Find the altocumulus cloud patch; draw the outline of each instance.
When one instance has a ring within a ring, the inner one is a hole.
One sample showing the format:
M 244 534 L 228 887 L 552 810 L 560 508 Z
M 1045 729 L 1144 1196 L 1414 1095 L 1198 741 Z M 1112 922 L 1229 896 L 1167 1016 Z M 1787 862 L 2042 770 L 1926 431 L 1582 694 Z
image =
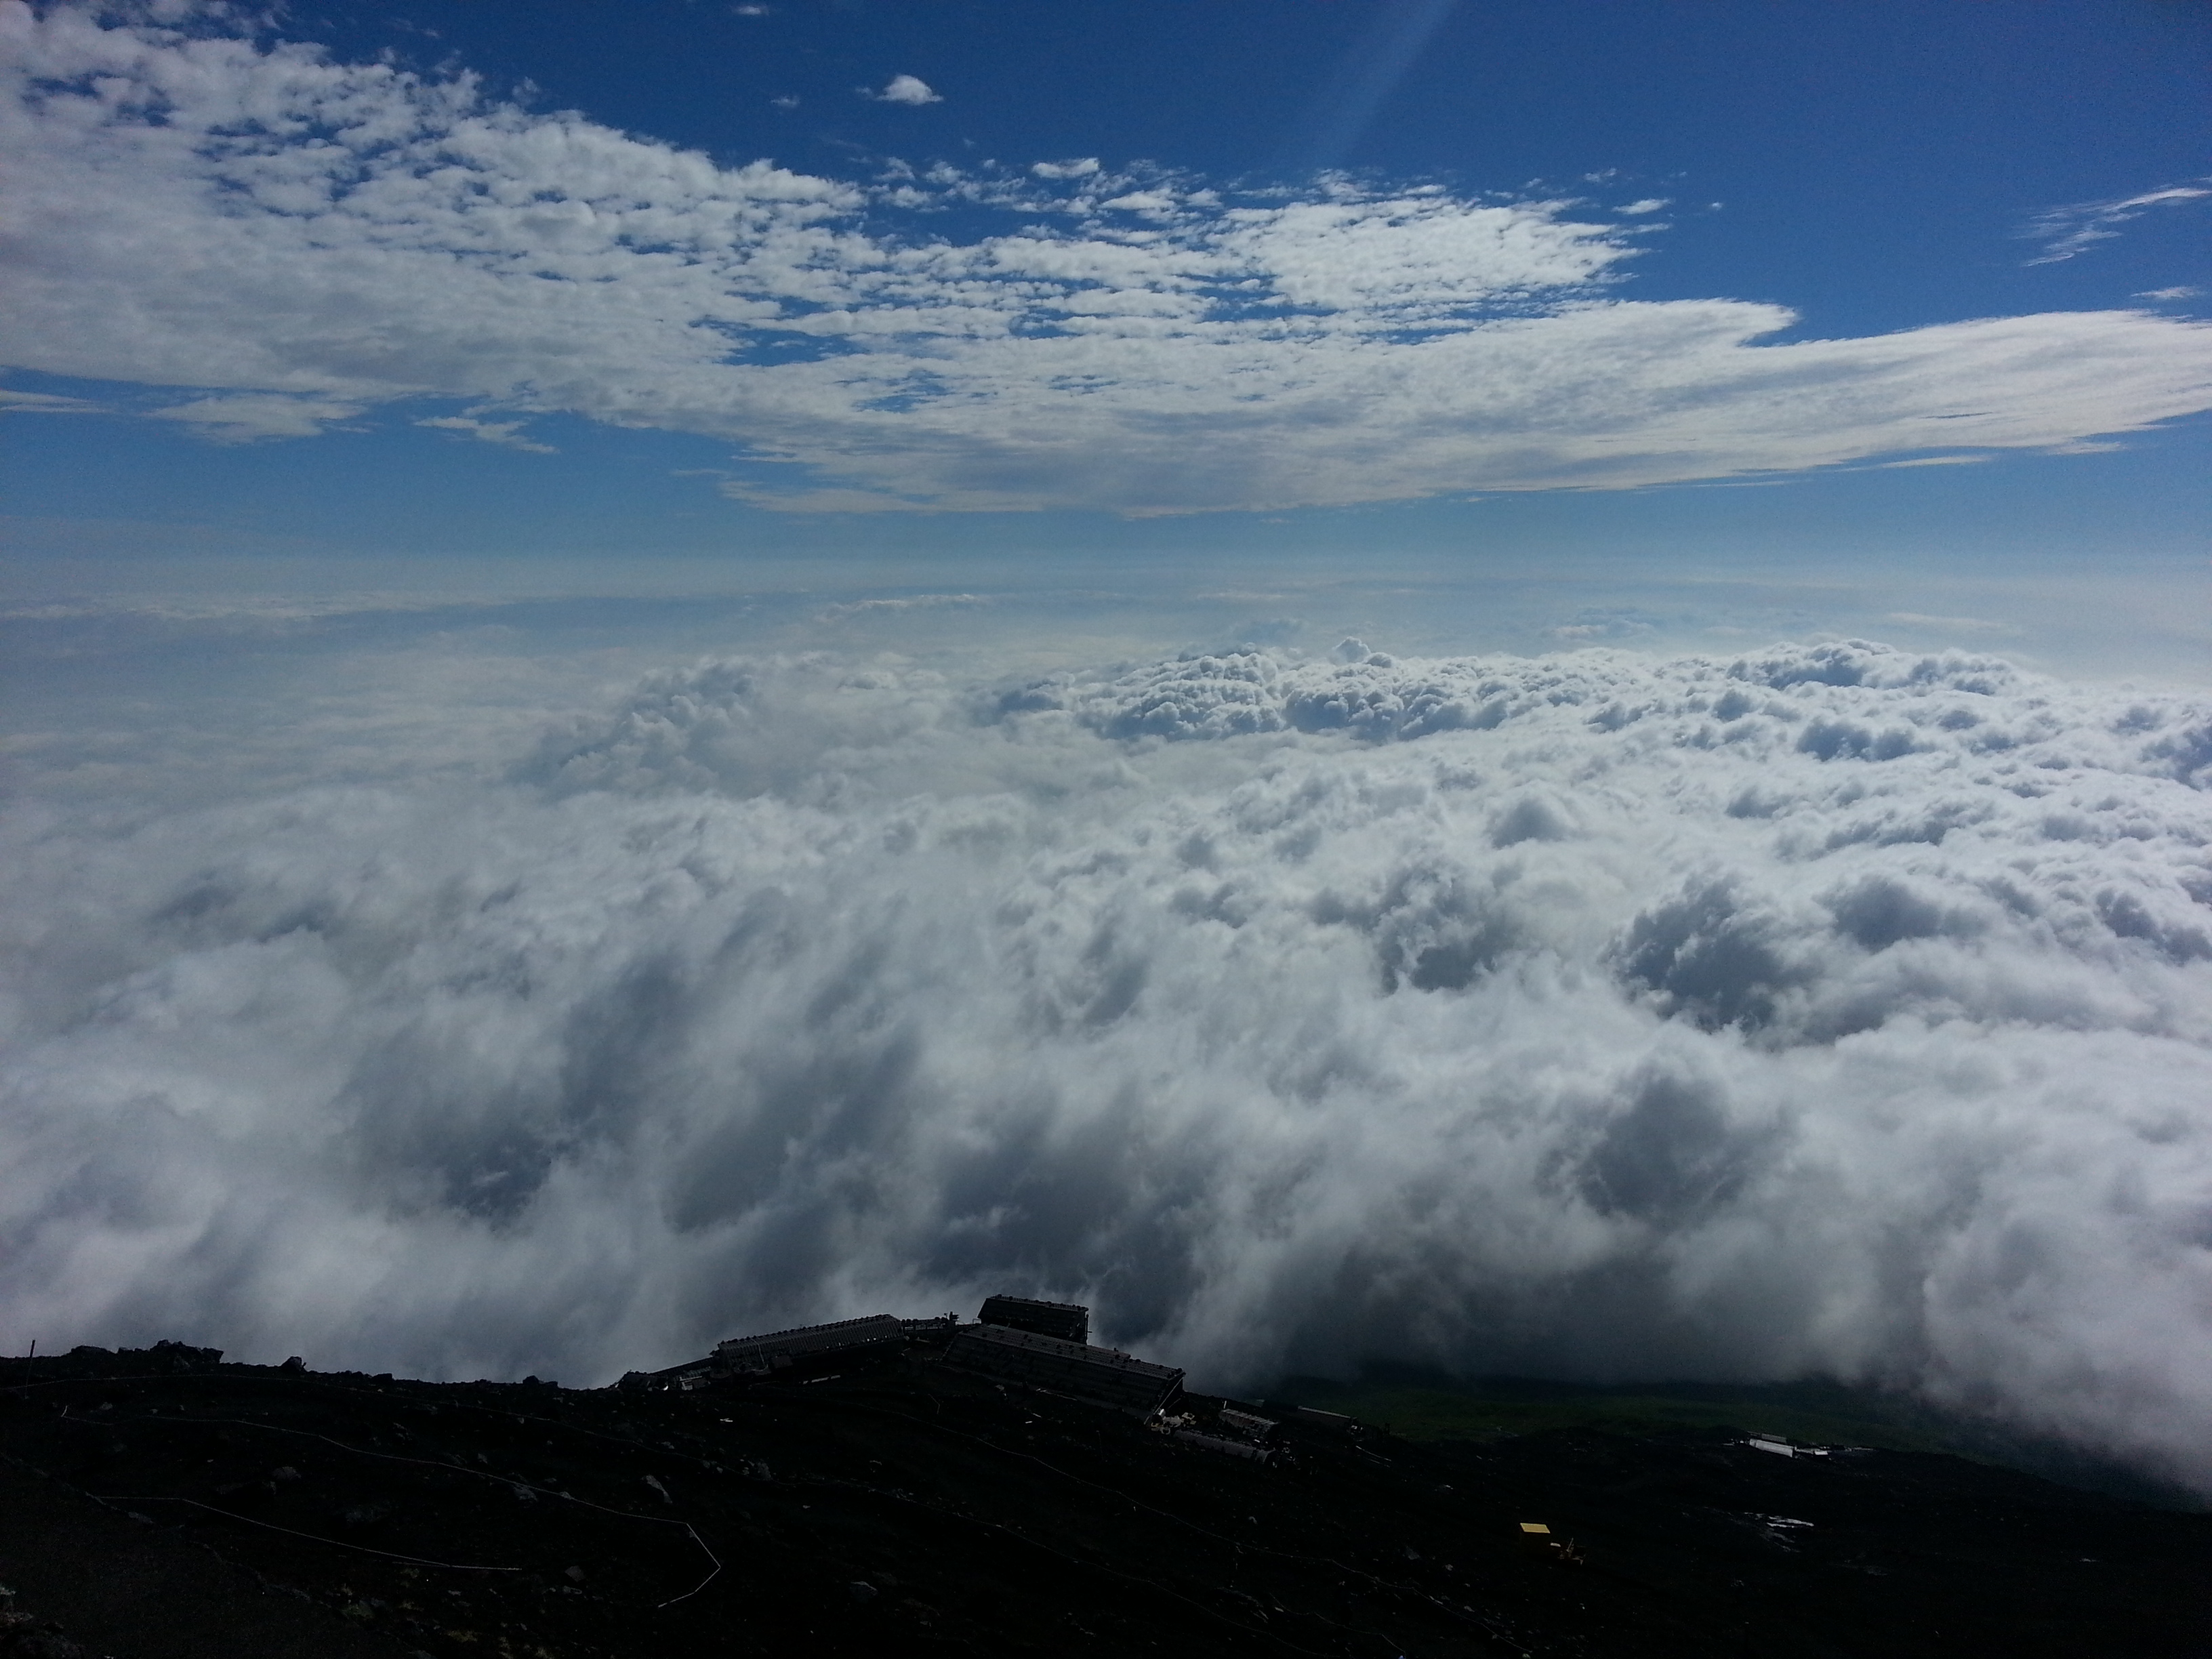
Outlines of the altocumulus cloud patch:
M 1927 450 L 2057 449 L 2212 407 L 2212 326 L 2126 309 L 1960 320 L 1875 337 L 1773 342 L 1797 319 L 1784 307 L 1728 299 L 1638 301 L 1624 285 L 1654 231 L 1650 204 L 1470 196 L 1322 176 L 1300 191 L 1242 195 L 1165 168 L 1115 169 L 1093 158 L 977 168 L 888 162 L 866 180 L 826 179 L 759 161 L 732 167 L 566 112 L 536 112 L 486 97 L 475 78 L 336 61 L 316 46 L 246 33 L 228 5 L 29 6 L 0 3 L 0 136 L 17 161 L 0 191 L 12 233 L 0 303 L 0 357 L 15 367 L 118 383 L 113 406 L 180 422 L 217 441 L 294 439 L 389 404 L 526 450 L 528 417 L 553 412 L 726 438 L 738 447 L 726 492 L 780 511 L 997 511 L 1068 506 L 1139 514 L 1337 505 L 1487 489 L 1619 487 L 1814 467 Z
M 1377 1355 L 1593 1376 L 1877 1378 L 2118 1452 L 2211 1488 L 2212 1291 L 2212 708 L 2071 689 L 1985 660 L 1843 645 L 1663 663 L 1614 654 L 1400 662 L 1352 642 L 1324 661 L 1231 653 L 991 686 L 826 656 L 707 662 L 653 676 L 609 713 L 553 733 L 494 782 L 321 791 L 117 826 L 49 812 L 14 820 L 0 1170 L 0 1274 L 13 1328 L 98 1340 L 183 1333 L 237 1348 L 446 1374 L 532 1370 L 582 1380 L 687 1354 L 742 1326 L 964 1301 L 1008 1286 L 1093 1301 L 1106 1332 L 1226 1382 Z

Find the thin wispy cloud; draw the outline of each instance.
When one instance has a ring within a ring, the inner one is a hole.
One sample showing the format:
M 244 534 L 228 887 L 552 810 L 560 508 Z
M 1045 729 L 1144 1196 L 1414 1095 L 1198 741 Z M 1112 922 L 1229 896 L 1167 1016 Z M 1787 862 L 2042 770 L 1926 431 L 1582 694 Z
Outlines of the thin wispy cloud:
M 1978 634 L 2009 634 L 2020 631 L 2012 624 L 1990 619 L 1955 616 L 1936 616 L 1908 611 L 1888 612 L 1886 620 L 1914 628 Z
M 428 428 L 442 429 L 483 441 L 530 453 L 548 454 L 556 453 L 556 447 L 520 435 L 523 422 L 488 422 L 467 416 L 455 416 L 419 418 L 414 424 Z
M 2212 184 L 2191 182 L 2118 198 L 2069 204 L 2050 210 L 2035 216 L 2021 234 L 2043 244 L 2043 252 L 2026 263 L 2032 265 L 2062 262 L 2079 256 L 2099 243 L 2118 237 L 2119 228 L 2155 210 L 2183 206 L 2212 198 Z
M 487 98 L 471 77 L 438 78 L 204 27 L 113 27 L 84 8 L 0 7 L 15 267 L 0 289 L 0 349 L 13 364 L 61 375 L 184 389 L 160 414 L 224 440 L 298 436 L 380 407 L 505 423 L 552 412 L 726 439 L 741 458 L 730 494 L 788 512 L 1007 511 L 1068 506 L 1136 514 L 1354 504 L 1492 490 L 1595 489 L 1763 476 L 1929 450 L 2056 449 L 2212 407 L 2212 326 L 2126 310 L 1990 318 L 1871 337 L 1772 342 L 1797 321 L 1784 306 L 1726 299 L 1637 301 L 1628 279 L 1650 237 L 1557 198 L 1470 196 L 1323 175 L 1302 191 L 1243 195 L 1175 172 L 1060 159 L 1018 168 L 896 167 L 860 184 L 757 163 L 732 167 L 565 112 L 541 114 Z
M 59 413 L 81 413 L 106 412 L 102 406 L 88 400 L 61 394 L 41 393 L 0 386 L 0 412 L 11 410 L 21 412 Z
M 184 422 L 213 442 L 247 443 L 267 440 L 295 439 L 317 435 L 331 423 L 351 419 L 363 412 L 364 402 L 311 394 L 244 392 L 202 398 L 146 411 L 148 417 Z

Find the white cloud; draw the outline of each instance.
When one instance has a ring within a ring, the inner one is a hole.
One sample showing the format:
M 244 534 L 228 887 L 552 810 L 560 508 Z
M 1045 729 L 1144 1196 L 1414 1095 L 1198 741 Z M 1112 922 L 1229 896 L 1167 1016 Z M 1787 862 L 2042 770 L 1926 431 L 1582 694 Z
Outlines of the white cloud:
M 1106 1332 L 1229 1383 L 1373 1357 L 1595 1376 L 1855 1376 L 2069 1437 L 2212 1487 L 2212 1262 L 2204 1196 L 2212 1180 L 2212 705 L 2039 681 L 1995 659 L 1842 644 L 1662 662 L 1604 650 L 1536 659 L 1396 659 L 1351 641 L 1325 661 L 1242 652 L 977 684 L 884 659 L 759 657 L 672 669 L 546 738 L 511 777 L 305 789 L 204 811 L 18 810 L 3 822 L 14 893 L 0 932 L 0 1294 L 15 1327 L 109 1342 L 173 1334 L 332 1365 L 601 1380 L 757 1324 L 1032 1289 L 1095 1301 Z
M 0 386 L 0 411 L 13 410 L 17 412 L 64 413 L 106 412 L 100 406 L 88 400 L 59 394 L 40 393 Z
M 1669 198 L 1646 198 L 1625 205 L 1615 210 L 1625 216 L 1644 216 L 1656 212 L 1669 205 Z
M 0 289 L 0 358 L 31 370 L 191 389 L 173 415 L 225 436 L 275 435 L 409 398 L 463 398 L 502 421 L 554 411 L 727 438 L 756 464 L 728 486 L 743 498 L 797 512 L 1097 508 L 1136 514 L 1357 503 L 1483 490 L 1613 487 L 1776 473 L 1931 450 L 2051 449 L 2212 407 L 2212 325 L 2126 310 L 1984 319 L 1873 337 L 1762 343 L 1796 320 L 1784 307 L 1735 301 L 1634 301 L 1621 286 L 1644 240 L 1630 225 L 1579 222 L 1560 201 L 1477 201 L 1324 177 L 1304 197 L 1241 197 L 1154 172 L 1113 173 L 1091 157 L 1013 173 L 939 168 L 863 187 L 756 163 L 733 169 L 564 113 L 541 115 L 484 100 L 475 83 L 333 61 L 312 46 L 101 24 L 73 5 L 40 14 L 0 3 L 1 138 L 20 161 L 2 186 L 18 252 Z M 1004 215 L 1005 230 L 957 243 L 938 236 L 945 204 Z
M 2198 297 L 2204 292 L 2202 289 L 2191 286 L 2173 286 L 2140 292 L 2133 297 L 2164 301 L 2179 301 Z
M 893 76 L 881 90 L 869 94 L 878 100 L 917 106 L 943 101 L 942 96 L 933 90 L 927 82 L 914 76 L 902 73 Z
M 421 427 L 453 431 L 484 441 L 530 453 L 548 454 L 558 453 L 554 447 L 520 436 L 523 422 L 488 422 L 467 416 L 419 417 L 414 423 Z
M 220 442 L 236 443 L 314 436 L 322 432 L 327 423 L 353 418 L 362 412 L 362 404 L 310 394 L 248 393 L 208 397 L 147 411 L 148 417 L 189 423 L 204 435 Z
M 1161 191 L 1138 191 L 1127 192 L 1099 204 L 1104 209 L 1155 215 L 1171 213 L 1178 204 L 1174 194 Z
M 2044 253 L 2027 262 L 2030 265 L 2061 262 L 2078 256 L 2097 243 L 2118 236 L 2118 228 L 2154 209 L 2178 206 L 2212 198 L 2212 185 L 2195 182 L 2108 200 L 2075 204 L 2051 209 L 2037 216 L 2021 234 L 2045 243 Z

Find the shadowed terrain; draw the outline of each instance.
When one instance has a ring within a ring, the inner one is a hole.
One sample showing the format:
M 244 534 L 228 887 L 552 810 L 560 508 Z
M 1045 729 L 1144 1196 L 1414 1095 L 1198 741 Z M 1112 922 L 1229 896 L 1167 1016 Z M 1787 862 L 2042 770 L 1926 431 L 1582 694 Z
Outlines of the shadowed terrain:
M 959 1373 L 915 1343 L 845 1373 L 653 1389 L 447 1382 L 230 1364 L 182 1345 L 7 1363 L 0 1381 L 0 1568 L 19 1607 L 59 1627 L 40 1638 L 124 1659 L 206 1654 L 425 1654 L 457 1659 L 777 1653 L 983 1652 L 1672 1655 L 2181 1654 L 2212 1643 L 2212 1517 L 2134 1504 L 1940 1453 L 1881 1449 L 1786 1456 L 1751 1446 L 1736 1428 L 1616 1412 L 1613 1430 L 1496 1424 L 1486 1439 L 1416 1440 L 1273 1401 L 1245 1408 L 1277 1425 L 1254 1429 L 1232 1402 L 1186 1395 L 1176 1412 L 1217 1444 L 1171 1437 L 1130 1414 Z

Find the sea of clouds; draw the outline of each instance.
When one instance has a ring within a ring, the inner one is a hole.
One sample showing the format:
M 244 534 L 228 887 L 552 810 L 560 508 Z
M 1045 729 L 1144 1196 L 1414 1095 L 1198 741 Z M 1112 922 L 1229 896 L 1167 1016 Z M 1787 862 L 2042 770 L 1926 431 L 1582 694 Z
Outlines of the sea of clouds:
M 1670 660 L 1618 652 L 1402 660 L 1348 641 L 1328 655 L 1246 650 L 1047 674 L 963 674 L 859 651 L 715 658 L 653 672 L 599 713 L 551 724 L 494 770 L 295 787 L 167 810 L 24 799 L 4 818 L 11 890 L 0 952 L 0 1301 L 10 1347 L 187 1337 L 252 1355 L 442 1376 L 545 1374 L 581 1384 L 687 1357 L 743 1330 L 884 1310 L 921 1314 L 1012 1289 L 1092 1303 L 1103 1336 L 1230 1386 L 1378 1358 L 1595 1378 L 1839 1376 L 1892 1385 L 2212 1487 L 2212 702 L 2041 679 L 1998 659 L 1841 643 Z

